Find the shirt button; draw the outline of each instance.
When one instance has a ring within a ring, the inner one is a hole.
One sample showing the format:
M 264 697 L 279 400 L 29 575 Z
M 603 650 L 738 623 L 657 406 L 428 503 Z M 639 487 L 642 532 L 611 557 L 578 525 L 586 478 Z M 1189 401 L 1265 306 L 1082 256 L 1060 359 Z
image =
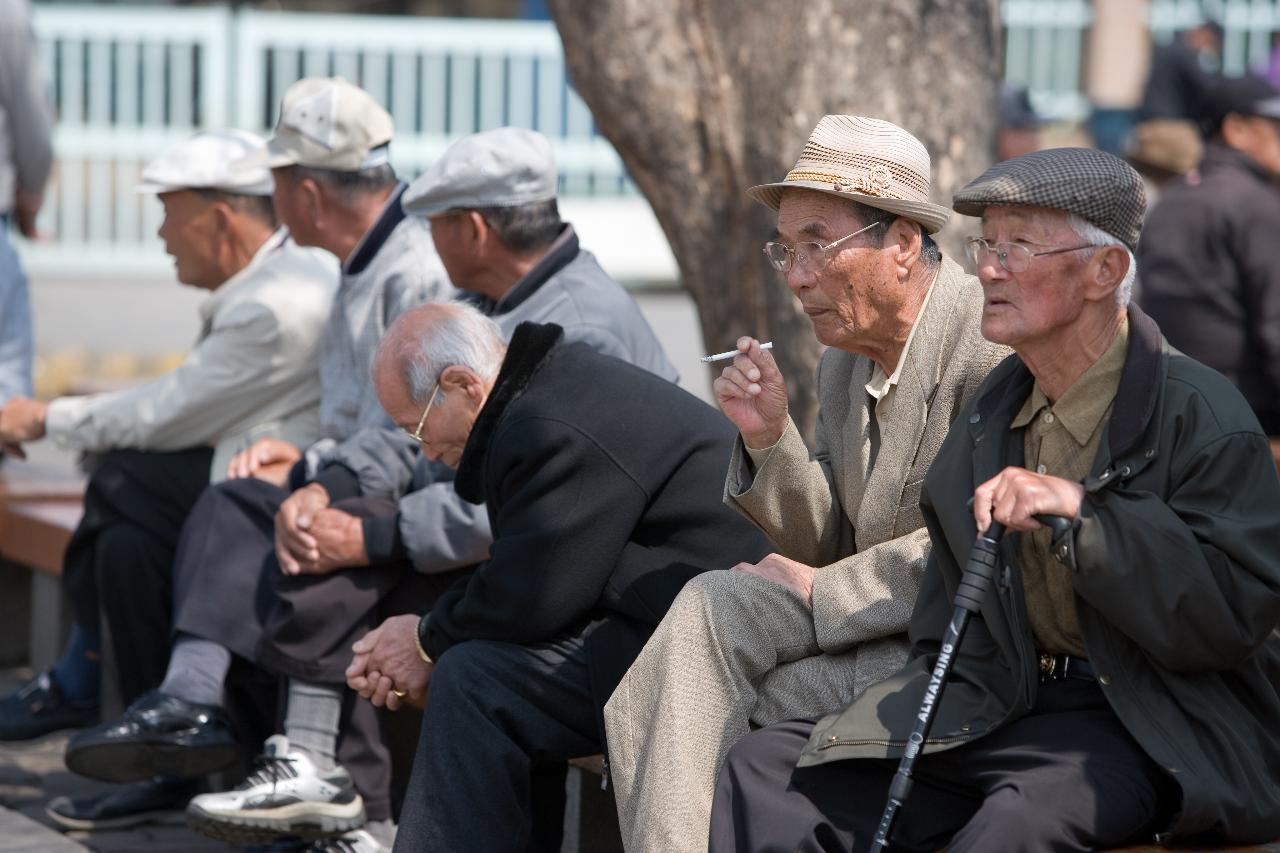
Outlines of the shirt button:
M 1047 470 L 1046 466 L 1043 464 L 1039 464 L 1036 468 L 1036 473 L 1041 474 L 1041 475 L 1046 474 Z
M 1055 415 L 1051 412 L 1046 412 L 1043 417 L 1044 423 L 1049 424 L 1053 424 L 1055 421 Z
M 969 423 L 976 424 L 980 421 L 981 417 L 979 413 L 973 413 L 969 418 Z
M 1111 678 L 1107 675 L 1101 675 L 1098 679 L 1099 683 L 1105 686 L 1111 684 Z

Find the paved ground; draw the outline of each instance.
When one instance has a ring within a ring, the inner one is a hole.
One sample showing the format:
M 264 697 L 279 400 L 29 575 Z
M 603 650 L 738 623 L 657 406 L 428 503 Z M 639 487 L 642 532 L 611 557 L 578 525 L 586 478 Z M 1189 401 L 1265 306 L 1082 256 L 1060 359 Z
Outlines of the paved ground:
M 0 853 L 70 853 L 88 850 L 115 853 L 136 853 L 140 851 L 163 851 L 167 853 L 206 853 L 233 849 L 227 845 L 205 839 L 186 828 L 181 815 L 175 812 L 170 825 L 152 825 L 128 830 L 57 833 L 43 811 L 48 799 L 61 795 L 80 795 L 104 790 L 111 786 L 82 778 L 67 771 L 61 761 L 68 733 L 62 732 L 34 741 L 19 743 L 0 743 Z M 0 671 L 0 695 L 7 694 L 31 676 L 28 670 Z

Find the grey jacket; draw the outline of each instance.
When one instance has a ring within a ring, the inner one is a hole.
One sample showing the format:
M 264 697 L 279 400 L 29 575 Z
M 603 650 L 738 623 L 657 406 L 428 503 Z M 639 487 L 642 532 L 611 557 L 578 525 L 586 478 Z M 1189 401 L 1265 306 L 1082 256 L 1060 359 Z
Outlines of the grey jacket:
M 812 606 L 815 635 L 822 650 L 831 656 L 857 648 L 855 679 L 858 692 L 893 673 L 906 661 L 908 646 L 906 631 L 929 550 L 929 539 L 918 501 L 924 477 L 953 421 L 993 366 L 1010 352 L 981 337 L 982 290 L 976 279 L 949 260 L 944 261 L 906 357 L 874 467 L 869 460 L 872 409 L 865 387 L 873 373 L 871 359 L 830 348 L 823 354 L 818 371 L 819 416 L 815 433 L 816 449 L 811 455 L 793 424 L 752 476 L 738 438 L 725 487 L 724 501 L 748 517 L 770 537 L 784 556 L 819 568 L 813 585 Z
M 366 427 L 390 427 L 390 423 L 377 398 L 371 378 L 373 358 L 377 346 L 388 326 L 405 310 L 427 301 L 446 301 L 457 295 L 434 248 L 427 220 L 404 215 L 399 199 L 408 185 L 402 182 L 393 192 L 378 219 L 344 263 L 341 278 L 324 333 L 319 360 L 322 391 L 320 407 L 321 440 L 307 450 L 308 473 L 314 475 L 340 443 Z
M 1273 840 L 1280 832 L 1280 636 L 1275 630 L 1280 615 L 1280 485 L 1266 438 L 1244 399 L 1221 375 L 1167 347 L 1153 321 L 1131 306 L 1129 343 L 1123 373 L 1101 448 L 1084 483 L 1085 495 L 1072 536 L 1053 553 L 1073 579 L 1075 604 L 1086 650 L 1110 705 L 1138 744 L 1182 788 L 1182 805 L 1168 830 L 1177 838 L 1207 833 L 1240 843 Z M 1012 357 L 996 368 L 954 425 L 926 478 L 922 504 L 934 545 L 911 625 L 914 658 L 906 667 L 815 727 L 801 765 L 864 757 L 900 757 L 952 611 L 952 598 L 976 532 L 967 502 L 976 487 L 1007 465 L 1023 465 L 1023 431 L 1009 429 L 1034 380 L 1020 360 Z M 1008 535 L 1001 544 L 1001 572 L 961 643 L 924 752 L 942 750 L 975 740 L 1028 712 L 1038 693 L 1037 658 L 1028 625 L 1017 563 L 1017 535 Z
M 439 572 L 484 560 L 492 540 L 486 509 L 460 500 L 452 487 L 453 472 L 442 464 L 430 465 L 401 430 L 366 429 L 339 447 L 318 479 L 335 499 L 359 494 L 399 501 L 399 514 L 365 520 L 366 547 L 372 560 L 380 562 L 407 556 L 420 572 Z M 494 319 L 508 337 L 520 322 L 554 323 L 563 327 L 565 343 L 581 342 L 675 382 L 678 375 L 633 299 L 618 282 L 607 276 L 591 254 L 580 248 L 572 227 L 567 227 L 540 262 L 498 303 L 467 296 Z
M 32 195 L 42 195 L 52 164 L 51 133 L 51 111 L 37 55 L 37 43 L 30 24 L 30 6 L 27 0 L 0 0 L 0 214 L 8 213 L 12 208 L 16 191 L 20 189 Z
M 229 459 L 261 437 L 272 436 L 304 448 L 319 437 L 318 409 L 321 391 L 316 359 L 337 281 L 337 263 L 330 253 L 298 246 L 283 227 L 265 241 L 245 268 L 214 290 L 199 307 L 202 329 L 194 349 L 175 370 L 127 390 L 53 400 L 46 416 L 46 432 L 59 446 L 80 450 L 123 448 L 166 451 L 207 444 L 215 448 L 210 474 L 213 483 L 224 479 Z

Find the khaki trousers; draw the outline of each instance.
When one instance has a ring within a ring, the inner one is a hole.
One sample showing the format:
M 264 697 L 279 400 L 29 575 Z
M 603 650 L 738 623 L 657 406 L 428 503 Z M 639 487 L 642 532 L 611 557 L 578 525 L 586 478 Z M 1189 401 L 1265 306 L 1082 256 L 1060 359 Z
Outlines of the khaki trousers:
M 855 651 L 833 656 L 822 653 L 816 642 L 810 606 L 784 587 L 743 571 L 714 571 L 697 576 L 687 584 L 607 704 L 605 714 L 611 774 L 625 847 L 631 853 L 672 853 L 707 850 L 711 806 L 717 774 L 730 748 L 752 728 L 794 718 L 819 716 L 843 707 L 855 699 Z

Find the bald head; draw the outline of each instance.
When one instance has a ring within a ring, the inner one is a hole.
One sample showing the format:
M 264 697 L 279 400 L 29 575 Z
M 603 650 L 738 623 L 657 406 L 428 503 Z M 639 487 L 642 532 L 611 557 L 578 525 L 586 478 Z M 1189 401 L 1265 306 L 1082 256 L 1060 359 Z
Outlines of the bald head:
M 428 457 L 456 466 L 462 453 L 474 421 L 486 401 L 505 356 L 506 346 L 496 324 L 472 307 L 461 303 L 428 303 L 405 312 L 388 329 L 375 355 L 373 377 L 379 400 L 394 422 L 419 440 Z
M 396 376 L 414 402 L 425 403 L 440 375 L 447 367 L 456 365 L 468 368 L 490 386 L 505 355 L 506 346 L 498 325 L 471 306 L 461 303 L 428 303 L 404 312 L 388 329 L 376 353 L 374 364 L 374 377 L 376 384 Z

